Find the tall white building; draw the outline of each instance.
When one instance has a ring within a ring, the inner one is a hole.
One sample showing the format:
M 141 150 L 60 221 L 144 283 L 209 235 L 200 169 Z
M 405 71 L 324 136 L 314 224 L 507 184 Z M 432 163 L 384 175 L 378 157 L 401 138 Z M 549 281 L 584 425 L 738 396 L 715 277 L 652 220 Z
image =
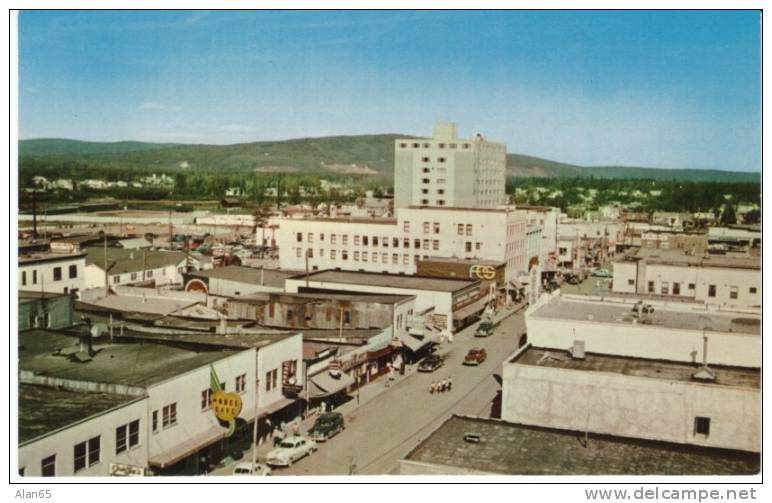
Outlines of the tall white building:
M 505 202 L 506 145 L 499 143 L 488 142 L 478 133 L 470 139 L 457 138 L 455 123 L 435 124 L 433 137 L 429 139 L 395 139 L 395 208 L 418 206 L 482 208 L 495 208 Z

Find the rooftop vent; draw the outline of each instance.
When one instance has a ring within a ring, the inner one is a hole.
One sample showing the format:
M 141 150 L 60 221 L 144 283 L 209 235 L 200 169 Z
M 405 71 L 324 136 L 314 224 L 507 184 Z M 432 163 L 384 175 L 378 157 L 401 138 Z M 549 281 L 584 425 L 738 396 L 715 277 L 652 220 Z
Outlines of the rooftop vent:
M 584 360 L 585 358 L 585 341 L 581 340 L 574 340 L 573 345 L 571 349 L 571 355 L 573 359 Z
M 481 443 L 482 439 L 482 435 L 478 433 L 474 433 L 470 432 L 471 433 L 465 433 L 463 438 L 466 442 L 470 443 L 477 444 Z
M 703 335 L 703 364 L 693 375 L 692 373 L 692 378 L 698 381 L 707 382 L 713 382 L 716 380 L 716 376 L 714 372 L 708 367 L 707 360 L 708 339 L 707 335 Z

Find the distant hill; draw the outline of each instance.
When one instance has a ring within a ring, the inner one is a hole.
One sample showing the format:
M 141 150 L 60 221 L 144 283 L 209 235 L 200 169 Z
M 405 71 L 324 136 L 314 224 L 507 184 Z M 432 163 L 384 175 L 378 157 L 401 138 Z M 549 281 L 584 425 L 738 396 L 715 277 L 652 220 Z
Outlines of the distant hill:
M 74 162 L 94 168 L 111 168 L 148 169 L 172 171 L 182 169 L 231 172 L 252 171 L 258 173 L 285 172 L 324 173 L 346 175 L 364 175 L 390 180 L 393 176 L 394 140 L 411 136 L 395 134 L 340 136 L 245 143 L 228 145 L 196 145 L 165 143 L 123 142 L 105 143 L 58 139 L 32 139 L 19 141 L 20 165 L 25 170 L 25 160 L 44 161 L 48 163 Z M 760 173 L 712 170 L 674 169 L 616 166 L 587 167 L 558 162 L 526 155 L 507 154 L 507 175 L 513 177 L 588 177 L 622 179 L 640 178 L 660 180 L 760 182 Z

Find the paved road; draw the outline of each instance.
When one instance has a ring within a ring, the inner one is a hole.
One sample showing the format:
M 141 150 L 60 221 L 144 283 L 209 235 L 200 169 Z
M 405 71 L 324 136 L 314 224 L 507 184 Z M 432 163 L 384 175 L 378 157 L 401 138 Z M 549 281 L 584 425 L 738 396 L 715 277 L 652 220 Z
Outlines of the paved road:
M 447 353 L 445 365 L 433 373 L 415 373 L 404 378 L 376 398 L 362 405 L 346 415 L 346 430 L 320 446 L 317 452 L 299 461 L 289 468 L 274 469 L 274 475 L 332 475 L 363 474 L 372 475 L 393 473 L 399 460 L 453 413 L 476 415 L 488 418 L 500 386 L 496 378 L 501 375 L 501 362 L 516 349 L 518 338 L 525 331 L 523 311 L 504 319 L 493 335 L 487 338 L 473 338 L 475 325 L 469 327 L 455 337 L 455 342 L 440 347 L 440 353 Z M 469 349 L 476 346 L 485 347 L 489 357 L 480 367 L 466 367 L 462 365 L 463 359 Z M 428 393 L 431 382 L 452 375 L 453 387 L 451 392 L 435 395 Z M 373 386 L 382 385 L 376 382 Z

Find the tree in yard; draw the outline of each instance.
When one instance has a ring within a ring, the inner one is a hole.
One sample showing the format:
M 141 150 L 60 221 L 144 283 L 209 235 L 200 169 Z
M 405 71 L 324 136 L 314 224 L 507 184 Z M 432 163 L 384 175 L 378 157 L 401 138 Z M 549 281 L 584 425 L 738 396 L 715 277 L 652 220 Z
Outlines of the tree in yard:
M 720 219 L 720 223 L 723 225 L 729 225 L 737 223 L 736 211 L 734 207 L 731 203 L 724 204 Z

